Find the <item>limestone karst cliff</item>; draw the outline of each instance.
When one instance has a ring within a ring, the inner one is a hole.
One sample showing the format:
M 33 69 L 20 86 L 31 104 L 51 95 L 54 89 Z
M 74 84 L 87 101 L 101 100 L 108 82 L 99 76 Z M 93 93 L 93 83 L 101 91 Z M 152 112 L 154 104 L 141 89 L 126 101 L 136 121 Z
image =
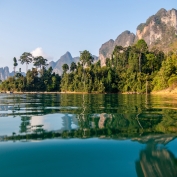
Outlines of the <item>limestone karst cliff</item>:
M 2 81 L 6 79 L 10 76 L 9 69 L 10 68 L 6 67 L 2 68 L 4 67 L 0 68 L 0 80 L 2 80 Z
M 174 9 L 167 11 L 166 10 L 162 8 L 154 15 L 153 15 L 147 19 L 146 23 L 143 23 L 141 24 L 137 27 L 136 38 L 135 42 L 136 41 L 140 39 L 144 39 L 150 48 L 155 46 L 161 49 L 162 50 L 166 50 L 170 44 L 174 42 L 176 40 L 177 36 L 177 10 Z
M 116 39 L 115 41 L 112 39 L 107 42 L 103 44 L 102 45 L 100 49 L 99 50 L 99 59 L 101 60 L 101 64 L 102 66 L 105 65 L 106 59 L 107 58 L 111 58 L 111 55 L 116 45 L 118 46 L 122 46 L 125 47 L 129 46 L 133 44 L 135 39 L 135 34 L 134 34 L 129 31 L 125 31 L 119 35 Z
M 120 34 L 115 41 L 111 39 L 107 42 L 103 44 L 99 50 L 99 58 L 101 61 L 101 65 L 104 66 L 105 64 L 106 58 L 111 58 L 111 55 L 116 45 L 119 46 L 119 45 L 125 47 L 129 46 L 135 43 L 140 39 L 144 39 L 150 48 L 156 47 L 157 48 L 166 52 L 172 49 L 174 49 L 174 44 L 176 44 L 177 42 L 177 10 L 173 9 L 168 11 L 162 8 L 154 15 L 153 15 L 146 20 L 146 23 L 141 23 L 137 28 L 136 32 L 136 36 L 132 33 L 130 31 L 126 31 Z

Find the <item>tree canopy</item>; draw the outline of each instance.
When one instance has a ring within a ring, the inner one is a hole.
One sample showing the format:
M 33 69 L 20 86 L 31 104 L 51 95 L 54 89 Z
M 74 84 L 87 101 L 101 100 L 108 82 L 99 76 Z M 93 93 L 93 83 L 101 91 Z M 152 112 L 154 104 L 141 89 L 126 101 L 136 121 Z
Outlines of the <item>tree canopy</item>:
M 129 47 L 115 46 L 114 50 L 110 58 L 106 58 L 105 66 L 101 66 L 100 60 L 93 62 L 93 56 L 89 51 L 85 50 L 80 53 L 80 61 L 77 63 L 72 62 L 69 67 L 67 63 L 62 66 L 63 72 L 62 77 L 54 73 L 51 67 L 47 69 L 47 59 L 45 59 L 41 56 L 37 57 L 33 57 L 30 53 L 24 52 L 20 58 L 21 65 L 22 64 L 26 63 L 26 65 L 33 61 L 34 68 L 27 71 L 26 76 L 22 76 L 21 72 L 17 72 L 16 76 L 8 78 L 8 79 L 0 83 L 0 90 L 39 91 L 54 91 L 85 92 L 92 93 L 90 92 L 103 93 L 107 92 L 116 93 L 120 92 L 139 93 L 151 92 L 153 90 L 161 90 L 169 87 L 173 88 L 177 86 L 177 53 L 173 52 L 169 52 L 167 56 L 161 51 L 154 48 L 149 50 L 145 41 L 140 39 L 137 43 Z M 16 64 L 16 60 L 14 58 L 14 68 Z

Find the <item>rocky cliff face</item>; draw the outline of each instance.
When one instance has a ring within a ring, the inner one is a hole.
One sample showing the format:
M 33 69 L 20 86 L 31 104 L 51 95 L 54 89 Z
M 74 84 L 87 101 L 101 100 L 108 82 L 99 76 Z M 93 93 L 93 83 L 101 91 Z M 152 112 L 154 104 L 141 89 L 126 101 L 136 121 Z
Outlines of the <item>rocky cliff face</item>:
M 137 40 L 144 39 L 150 48 L 155 47 L 160 49 L 161 50 L 165 51 L 169 49 L 169 46 L 175 42 L 175 40 L 177 44 L 177 10 L 175 9 L 174 9 L 167 11 L 166 10 L 162 8 L 154 15 L 153 15 L 146 20 L 146 23 L 142 23 L 137 27 L 136 36 L 132 33 L 130 31 L 126 31 L 120 34 L 115 41 L 113 40 L 112 39 L 102 45 L 99 51 L 99 58 L 101 61 L 101 65 L 104 66 L 106 61 L 106 58 L 111 58 L 111 55 L 116 45 L 126 47 L 131 45 L 135 43 Z
M 5 80 L 9 77 L 13 77 L 14 75 L 14 71 L 10 72 L 9 71 L 9 67 L 8 68 L 7 66 L 3 68 L 2 66 L 0 69 L 0 80 L 4 81 Z M 23 72 L 20 73 L 24 76 L 27 75 Z
M 106 61 L 106 58 L 111 58 L 111 55 L 116 45 L 118 46 L 122 46 L 125 47 L 129 46 L 133 44 L 135 39 L 135 34 L 134 34 L 129 31 L 125 31 L 119 35 L 116 39 L 115 41 L 112 39 L 107 42 L 103 44 L 99 50 L 99 58 L 101 61 L 101 65 L 104 66 Z
M 10 68 L 6 67 L 2 68 L 4 67 L 0 68 L 0 80 L 2 80 L 2 81 L 6 79 L 10 76 L 9 69 Z
M 165 49 L 171 43 L 175 40 L 177 33 L 177 10 L 174 9 L 167 11 L 166 10 L 162 8 L 154 15 L 148 18 L 146 22 L 141 24 L 137 27 L 136 37 L 136 41 L 140 39 L 144 39 L 150 48 L 154 46 L 159 47 L 157 48 Z

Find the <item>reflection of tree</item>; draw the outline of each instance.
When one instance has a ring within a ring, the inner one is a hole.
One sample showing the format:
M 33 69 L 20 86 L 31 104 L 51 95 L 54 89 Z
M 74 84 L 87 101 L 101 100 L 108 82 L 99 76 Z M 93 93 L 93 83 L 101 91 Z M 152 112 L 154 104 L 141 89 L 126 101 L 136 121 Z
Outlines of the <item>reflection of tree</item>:
M 141 151 L 140 154 L 140 160 L 136 162 L 136 169 L 138 177 L 173 177 L 177 176 L 177 160 L 173 154 L 164 147 L 159 147 L 154 143 L 148 143 L 146 149 Z
M 36 126 L 31 126 L 32 131 L 37 134 L 44 133 L 45 130 L 43 128 L 44 125 L 34 125 Z
M 79 128 L 82 130 L 93 131 L 93 130 L 98 132 L 101 129 L 100 134 L 102 131 L 103 135 L 108 135 L 114 137 L 116 132 L 119 132 L 119 136 L 122 136 L 121 133 L 124 133 L 124 136 L 128 135 L 132 137 L 139 134 L 146 133 L 150 133 L 155 130 L 156 125 L 162 120 L 162 116 L 158 114 L 145 113 L 139 115 L 139 123 L 140 121 L 142 126 L 143 124 L 143 132 L 141 125 L 140 127 L 136 119 L 136 114 L 129 114 L 131 113 L 125 114 L 116 114 L 112 113 L 106 114 L 108 113 L 104 113 L 100 114 L 94 114 L 88 115 L 90 114 L 85 114 L 83 120 L 82 114 L 78 116 Z
M 140 127 L 144 129 L 150 128 L 154 128 L 154 126 L 155 126 L 162 121 L 162 115 L 160 114 L 158 114 L 146 112 L 147 113 L 142 113 L 138 115 L 138 121 L 139 121 L 141 126 Z
M 30 124 L 31 126 L 30 122 L 31 118 L 30 116 L 21 116 L 21 120 L 20 131 L 18 132 L 22 133 L 26 133 L 29 132 L 30 128 Z
M 118 137 L 125 136 L 134 137 L 148 133 L 149 134 L 152 132 L 161 132 L 165 133 L 170 132 L 177 132 L 177 115 L 177 111 L 159 108 L 153 108 L 153 97 L 150 96 L 146 98 L 142 95 L 130 95 L 100 94 L 96 95 L 88 94 L 82 95 L 84 94 L 33 94 L 35 95 L 29 94 L 25 95 L 20 95 L 16 96 L 14 95 L 9 98 L 9 103 L 8 109 L 14 110 L 14 113 L 10 115 L 21 115 L 27 116 L 34 115 L 41 115 L 52 114 L 57 113 L 66 115 L 62 118 L 63 120 L 63 128 L 57 132 L 61 132 L 65 130 L 70 132 L 72 128 L 71 126 L 75 121 L 80 130 L 72 130 L 77 134 L 81 134 L 80 132 L 84 131 L 91 132 L 86 135 L 90 136 L 101 136 Z M 28 132 L 30 127 L 29 122 L 23 118 L 20 127 L 20 132 L 23 133 Z M 22 113 L 25 108 L 26 114 Z M 2 104 L 7 105 L 3 101 Z M 157 101 L 162 102 L 161 99 Z M 17 104 L 14 106 L 11 104 Z
M 177 110 L 173 110 L 165 109 L 163 111 L 163 118 L 161 122 L 157 125 L 156 130 L 167 133 L 172 132 L 177 132 Z
M 83 93 L 82 98 L 82 112 L 79 114 L 78 114 L 77 118 L 78 116 L 79 127 L 84 133 L 85 136 L 85 132 L 90 129 L 90 123 L 88 117 L 89 116 L 87 112 L 86 113 L 86 108 L 89 106 L 86 104 L 85 96 Z M 89 97 L 87 96 L 86 96 L 87 99 Z

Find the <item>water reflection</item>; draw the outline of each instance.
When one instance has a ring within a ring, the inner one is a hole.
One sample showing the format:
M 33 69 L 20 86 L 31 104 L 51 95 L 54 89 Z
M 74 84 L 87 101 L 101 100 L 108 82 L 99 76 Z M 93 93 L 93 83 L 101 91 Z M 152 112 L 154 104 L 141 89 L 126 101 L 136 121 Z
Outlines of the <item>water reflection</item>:
M 160 135 L 162 136 L 147 137 L 144 139 L 140 140 L 141 143 L 142 141 L 147 144 L 145 149 L 140 151 L 139 158 L 139 160 L 135 162 L 136 166 L 136 170 L 138 177 L 144 177 L 148 176 L 153 177 L 159 177 L 157 176 L 164 177 L 173 177 L 177 176 L 177 159 L 172 152 L 169 151 L 165 146 L 167 143 L 171 141 L 174 137 L 167 137 Z
M 3 121 L 9 120 L 9 124 L 12 128 L 12 130 L 8 135 L 14 132 L 20 137 L 21 134 L 41 134 L 45 132 L 45 134 L 53 132 L 54 133 L 64 133 L 64 137 L 70 138 L 75 137 L 107 137 L 111 138 L 126 137 L 136 137 L 144 134 L 161 133 L 177 133 L 177 109 L 176 111 L 177 102 L 175 99 L 171 100 L 160 97 L 137 95 L 118 95 L 114 94 L 110 95 L 88 95 L 56 94 L 52 95 L 44 94 L 30 94 L 18 95 L 12 94 L 14 95 L 1 95 L 0 104 L 0 116 L 4 119 L 0 119 L 0 122 Z M 12 126 L 16 124 L 10 123 L 12 118 L 21 119 L 18 132 Z M 8 120 L 4 118 L 8 116 Z M 2 135 L 1 130 L 0 131 L 0 135 Z
M 177 160 L 173 153 L 167 148 L 167 144 L 176 139 L 177 133 L 177 99 L 167 98 L 155 96 L 133 95 L 118 95 L 114 94 L 106 95 L 88 95 L 56 94 L 52 95 L 38 94 L 30 95 L 32 94 L 17 95 L 13 95 L 0 95 L 0 141 L 6 141 L 11 140 L 20 142 L 23 141 L 40 140 L 58 138 L 70 139 L 97 138 L 107 140 L 116 140 L 116 142 L 122 142 L 122 140 L 130 140 L 130 144 L 131 145 L 135 142 L 139 145 L 143 145 L 146 147 L 141 149 L 135 160 L 133 160 L 133 167 L 136 171 L 138 177 L 151 176 L 177 176 Z M 131 148 L 130 146 L 128 148 L 131 154 L 135 152 Z M 100 146 L 95 153 L 96 154 L 100 154 Z M 122 158 L 126 157 L 127 149 Z M 116 160 L 120 157 L 118 156 L 114 163 L 118 163 Z M 116 150 L 114 155 L 119 153 Z M 124 146 L 122 151 L 124 154 Z M 105 158 L 106 154 L 103 153 Z

